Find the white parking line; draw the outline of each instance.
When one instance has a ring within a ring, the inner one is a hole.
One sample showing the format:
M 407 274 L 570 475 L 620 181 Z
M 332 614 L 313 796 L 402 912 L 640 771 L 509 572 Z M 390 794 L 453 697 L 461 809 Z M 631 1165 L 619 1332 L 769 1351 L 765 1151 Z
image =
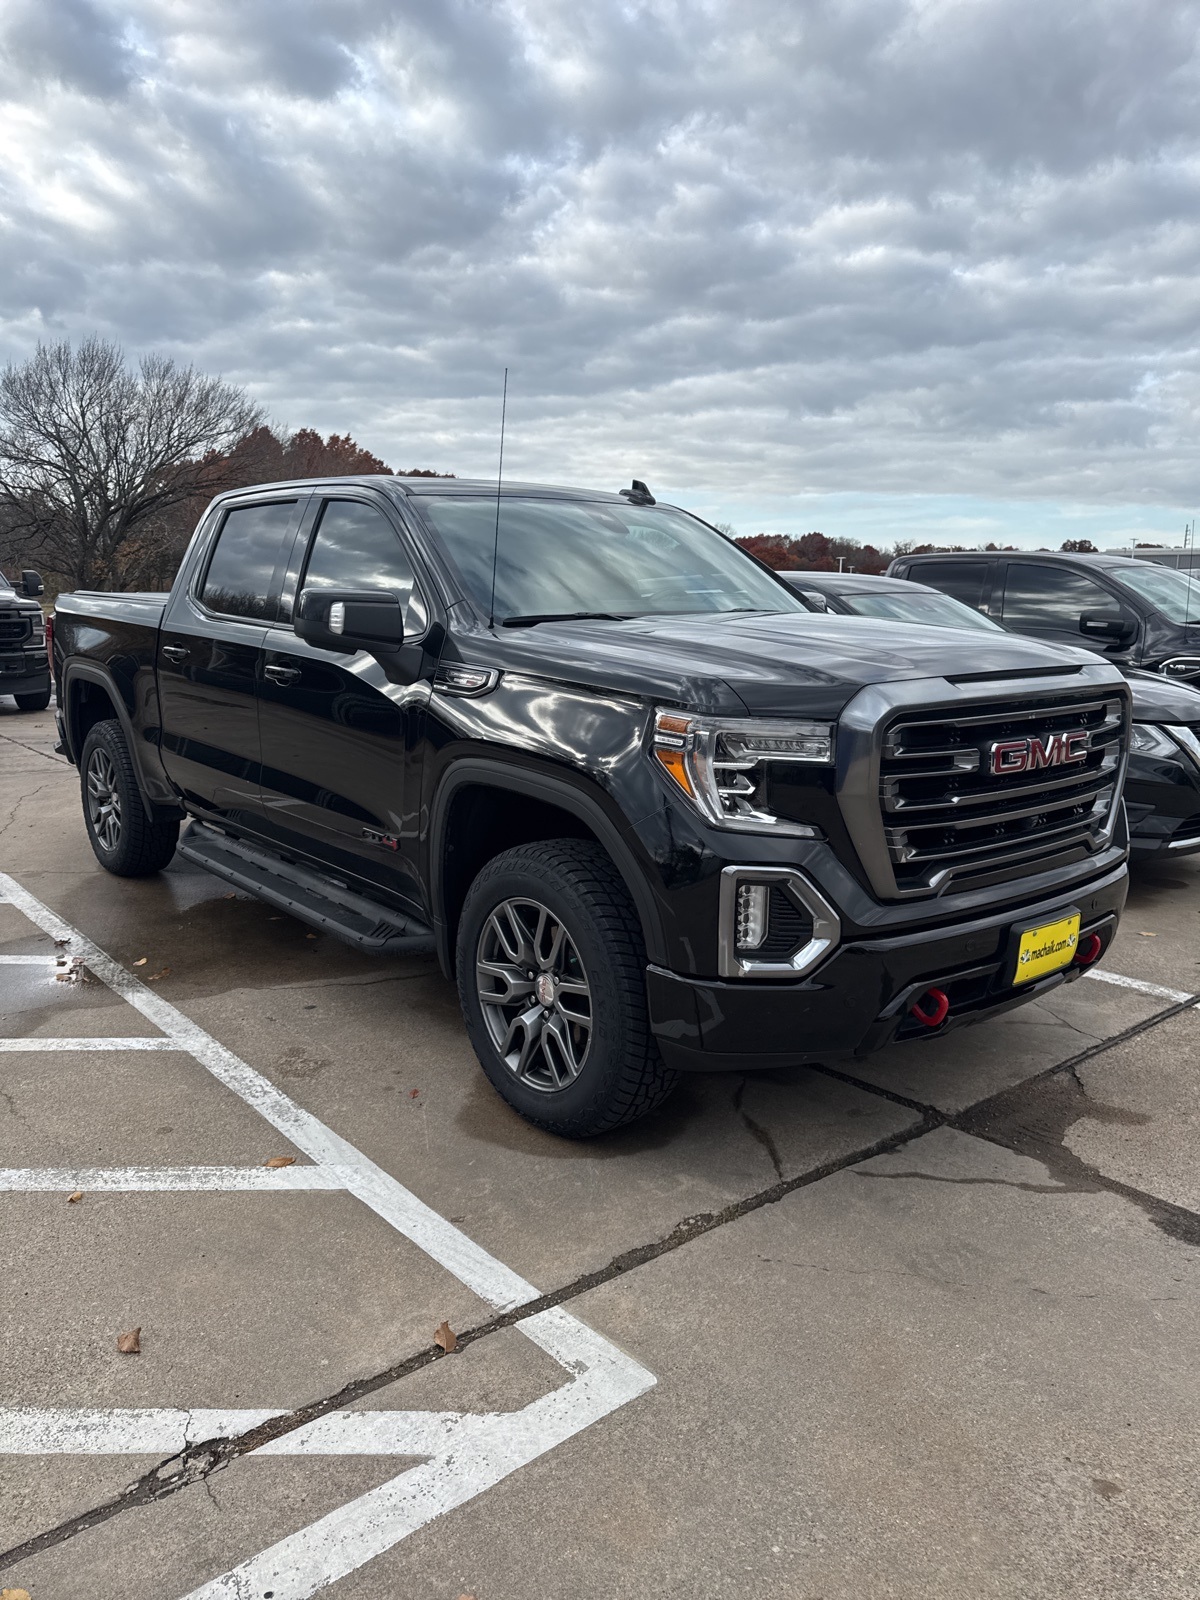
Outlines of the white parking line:
M 207 1191 L 246 1192 L 277 1190 L 345 1190 L 344 1175 L 324 1166 L 298 1165 L 276 1169 L 223 1166 L 167 1168 L 0 1169 L 0 1192 L 168 1192 L 203 1192 Z
M 1083 976 L 1099 981 L 1177 1003 L 1182 1003 L 1193 998 L 1191 994 L 1120 974 L 1106 969 L 1091 968 L 1087 970 Z
M 472 1498 L 655 1385 L 653 1374 L 560 1307 L 521 1319 L 512 1325 L 572 1375 L 570 1381 L 513 1413 L 334 1413 L 282 1435 L 250 1454 L 372 1454 L 428 1458 L 190 1593 L 184 1600 L 236 1600 L 271 1589 L 278 1600 L 305 1600 L 438 1517 Z M 159 1037 L 0 1040 L 0 1050 L 58 1052 L 85 1050 L 185 1051 L 315 1163 L 275 1169 L 230 1167 L 74 1169 L 12 1169 L 0 1173 L 0 1190 L 31 1192 L 89 1189 L 117 1192 L 341 1189 L 354 1195 L 491 1306 L 507 1311 L 539 1297 L 534 1288 L 126 970 L 7 875 L 0 873 L 0 901 L 6 901 L 84 962 L 95 976 L 161 1030 Z M 202 1440 L 233 1437 L 283 1413 L 276 1411 L 153 1409 L 112 1411 L 15 1408 L 0 1411 L 0 1454 L 163 1454 Z

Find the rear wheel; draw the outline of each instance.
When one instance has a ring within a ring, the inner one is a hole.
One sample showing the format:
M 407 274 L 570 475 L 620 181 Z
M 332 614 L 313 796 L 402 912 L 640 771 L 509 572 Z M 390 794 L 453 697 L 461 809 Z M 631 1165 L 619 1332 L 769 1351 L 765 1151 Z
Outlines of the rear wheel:
M 132 877 L 149 876 L 166 866 L 175 853 L 180 824 L 179 817 L 168 815 L 148 816 L 136 781 L 132 761 L 120 723 L 114 719 L 96 723 L 87 734 L 79 761 L 85 822 L 92 848 L 102 867 L 116 875 Z
M 25 712 L 36 712 L 44 710 L 48 707 L 51 697 L 51 690 L 49 685 L 45 690 L 23 694 L 16 694 L 14 698 L 19 710 Z
M 591 842 L 568 839 L 533 843 L 506 851 L 483 868 L 469 890 L 460 923 L 457 951 L 458 984 L 469 1036 L 487 1076 L 501 1095 L 530 1122 L 567 1137 L 590 1138 L 637 1119 L 659 1105 L 675 1085 L 678 1075 L 664 1064 L 649 1027 L 645 985 L 645 951 L 637 916 L 624 883 L 603 848 Z

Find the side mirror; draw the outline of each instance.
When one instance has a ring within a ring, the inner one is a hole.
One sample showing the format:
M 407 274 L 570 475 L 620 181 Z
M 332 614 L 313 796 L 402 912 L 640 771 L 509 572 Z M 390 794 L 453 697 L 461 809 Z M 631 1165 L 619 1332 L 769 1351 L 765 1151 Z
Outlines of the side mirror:
M 1110 640 L 1119 645 L 1128 643 L 1136 632 L 1136 625 L 1126 618 L 1090 613 L 1082 613 L 1079 619 L 1079 632 L 1087 637 Z
M 359 591 L 324 589 L 306 589 L 301 592 L 295 608 L 294 627 L 298 636 L 316 647 L 347 653 L 362 649 L 375 653 L 392 653 L 403 644 L 403 616 L 399 598 L 389 590 Z
M 27 598 L 40 598 L 45 592 L 44 581 L 39 573 L 31 569 L 24 569 L 21 575 L 22 592 Z

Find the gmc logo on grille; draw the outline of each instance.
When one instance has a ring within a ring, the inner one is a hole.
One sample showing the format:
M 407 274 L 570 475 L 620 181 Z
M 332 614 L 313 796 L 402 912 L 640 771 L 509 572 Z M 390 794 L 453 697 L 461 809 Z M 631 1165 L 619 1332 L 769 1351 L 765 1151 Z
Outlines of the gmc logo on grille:
M 1085 729 L 1051 734 L 1044 739 L 1036 737 L 994 742 L 990 747 L 990 770 L 993 775 L 1005 775 L 1049 768 L 1085 761 L 1088 755 L 1088 733 Z

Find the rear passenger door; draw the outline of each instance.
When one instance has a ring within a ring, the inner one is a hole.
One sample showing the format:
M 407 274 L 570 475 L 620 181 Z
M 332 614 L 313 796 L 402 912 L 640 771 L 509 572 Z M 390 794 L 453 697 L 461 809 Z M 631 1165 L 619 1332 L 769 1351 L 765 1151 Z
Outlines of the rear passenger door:
M 905 577 L 939 590 L 986 615 L 998 615 L 994 607 L 988 610 L 996 563 L 991 561 L 974 559 L 959 561 L 949 559 L 944 561 L 917 561 L 912 563 L 904 573 Z
M 1118 595 L 1087 573 L 1069 567 L 1047 563 L 1010 561 L 1005 564 L 1001 620 L 1013 631 L 1056 644 L 1090 648 L 1100 654 L 1125 654 L 1132 639 L 1087 635 L 1080 629 L 1081 618 L 1091 618 L 1098 622 L 1125 623 L 1136 629 L 1138 618 Z
M 196 811 L 216 815 L 236 825 L 257 829 L 261 819 L 260 754 L 257 691 L 261 652 L 270 621 L 276 616 L 282 575 L 307 496 L 259 496 L 221 505 L 210 528 L 205 528 L 174 588 L 160 633 L 157 667 L 162 759 L 166 770 Z
M 417 871 L 420 794 L 420 743 L 441 630 L 432 628 L 429 608 L 399 516 L 379 497 L 349 489 L 314 497 L 285 581 L 280 618 L 266 636 L 260 679 L 263 796 L 267 825 L 274 838 L 397 894 L 415 908 L 421 907 Z M 295 596 L 307 588 L 389 590 L 401 598 L 405 644 L 384 663 L 366 651 L 335 652 L 310 645 L 295 634 L 290 623 Z

